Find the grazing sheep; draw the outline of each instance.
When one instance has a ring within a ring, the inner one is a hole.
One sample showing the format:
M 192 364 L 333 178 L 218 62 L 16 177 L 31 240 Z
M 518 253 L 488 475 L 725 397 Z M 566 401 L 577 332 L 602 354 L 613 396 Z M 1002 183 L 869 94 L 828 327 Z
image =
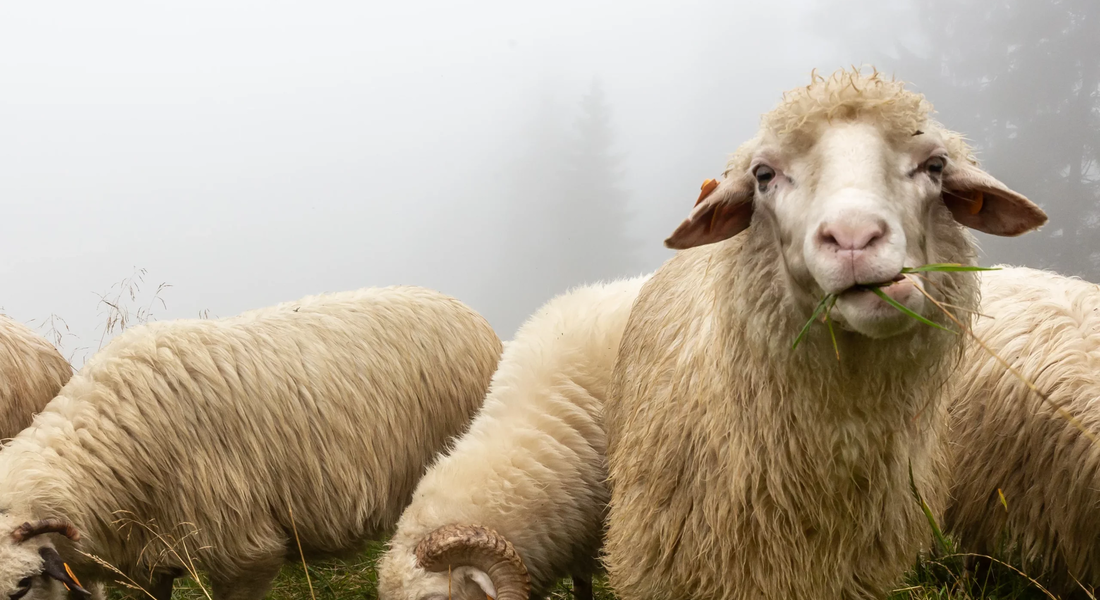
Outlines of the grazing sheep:
M 605 482 L 605 438 L 600 420 L 606 389 L 628 313 L 646 276 L 575 289 L 550 301 L 526 322 L 506 348 L 484 404 L 467 433 L 431 468 L 419 484 L 379 567 L 380 600 L 484 600 L 486 593 L 497 600 L 526 599 L 531 588 L 540 596 L 559 578 L 572 574 L 578 595 L 591 597 L 590 575 L 596 567 L 608 494 Z
M 978 168 L 961 138 L 927 118 L 932 106 L 898 82 L 843 71 L 786 94 L 781 105 L 763 118 L 761 132 L 732 156 L 722 182 L 701 200 L 665 244 L 681 251 L 662 266 L 640 292 L 623 337 L 605 409 L 611 496 L 605 552 L 610 582 L 621 599 L 881 598 L 907 569 L 931 533 L 909 486 L 910 464 L 916 486 L 935 511 L 943 508 L 945 458 L 939 437 L 946 424 L 941 387 L 962 355 L 963 337 L 922 325 L 891 307 L 866 287 L 875 285 L 895 301 L 941 325 L 950 322 L 923 294 L 965 309 L 977 305 L 977 281 L 973 273 L 928 273 L 927 281 L 902 277 L 902 268 L 941 262 L 974 263 L 973 237 L 958 223 L 996 235 L 1017 236 L 1046 222 L 1040 209 Z M 838 295 L 832 315 L 840 362 L 826 326 L 818 323 L 794 350 L 791 345 L 825 293 Z
M 173 579 L 186 567 L 183 546 L 170 553 L 154 537 L 154 531 L 185 541 L 187 552 L 209 576 L 214 599 L 261 599 L 286 558 L 298 557 L 296 535 L 307 558 L 356 552 L 364 541 L 392 529 L 426 465 L 451 436 L 461 433 L 480 405 L 502 350 L 500 342 L 485 319 L 452 297 L 417 287 L 390 287 L 316 296 L 219 320 L 187 320 L 153 323 L 128 330 L 95 355 L 33 422 L 0 453 L 0 599 L 32 589 L 28 598 L 57 598 L 62 586 L 79 587 L 63 566 L 67 561 L 80 582 L 113 580 L 116 576 L 81 554 L 91 553 L 114 565 L 161 600 L 170 599 Z
M 983 554 L 995 553 L 1004 541 L 1008 550 L 1022 559 L 1030 575 L 1047 574 L 1051 586 L 1063 596 L 1082 592 L 1073 578 L 1090 587 L 1100 587 L 1100 448 L 978 345 L 971 343 L 962 370 L 956 374 L 950 409 L 955 458 L 951 495 L 944 523 L 966 550 Z M 982 315 L 972 325 L 976 336 L 1094 435 L 1100 436 L 1100 285 L 1033 269 L 1009 267 L 982 274 Z
M 72 368 L 52 344 L 29 328 L 5 316 L 0 315 L 0 439 L 9 439 L 29 425 L 34 414 L 40 411 L 72 376 Z

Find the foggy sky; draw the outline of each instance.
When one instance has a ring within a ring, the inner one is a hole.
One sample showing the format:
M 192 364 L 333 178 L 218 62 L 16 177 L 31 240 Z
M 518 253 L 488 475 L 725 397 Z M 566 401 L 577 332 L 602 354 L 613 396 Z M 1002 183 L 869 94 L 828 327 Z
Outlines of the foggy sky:
M 102 317 L 96 297 L 138 267 L 148 269 L 145 291 L 169 282 L 153 314 L 158 320 L 232 314 L 316 293 L 401 283 L 423 285 L 455 295 L 484 314 L 506 340 L 519 324 L 512 292 L 533 283 L 497 272 L 509 227 L 535 227 L 504 218 L 507 206 L 527 200 L 507 179 L 507 165 L 546 98 L 572 111 L 595 77 L 601 82 L 610 106 L 616 149 L 623 157 L 623 188 L 637 217 L 628 224 L 639 243 L 637 273 L 654 268 L 671 255 L 660 243 L 690 209 L 703 179 L 720 175 L 727 155 L 755 132 L 760 114 L 774 106 L 783 90 L 807 83 L 813 67 L 823 71 L 880 60 L 902 36 L 868 26 L 865 35 L 831 35 L 818 29 L 823 2 L 516 2 L 290 2 L 198 1 L 168 5 L 113 1 L 6 3 L 0 17 L 0 308 L 21 322 L 61 315 L 73 329 L 63 348 L 78 366 L 99 344 Z

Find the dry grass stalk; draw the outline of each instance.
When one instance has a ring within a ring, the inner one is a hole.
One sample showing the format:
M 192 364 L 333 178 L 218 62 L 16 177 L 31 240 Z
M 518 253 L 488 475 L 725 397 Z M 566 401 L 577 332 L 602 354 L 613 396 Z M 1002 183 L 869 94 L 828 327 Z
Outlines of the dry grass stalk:
M 293 531 L 302 562 L 303 570 L 304 571 L 310 593 L 312 599 L 316 600 L 309 572 L 296 528 L 296 524 L 293 515 L 293 509 L 292 508 L 288 508 Z

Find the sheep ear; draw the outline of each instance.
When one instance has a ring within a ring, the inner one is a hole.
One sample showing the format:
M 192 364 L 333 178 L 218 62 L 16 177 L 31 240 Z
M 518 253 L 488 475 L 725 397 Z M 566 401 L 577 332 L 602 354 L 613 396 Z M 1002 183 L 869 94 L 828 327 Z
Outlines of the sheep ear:
M 1044 225 L 1049 220 L 1044 211 L 1024 196 L 1014 191 L 981 169 L 964 160 L 950 162 L 944 172 L 942 191 L 943 200 L 957 221 L 962 225 L 993 235 L 1011 237 L 1020 235 Z
M 82 587 L 69 567 L 54 548 L 50 546 L 46 546 L 40 549 L 40 554 L 43 559 L 43 574 L 59 581 L 64 585 L 66 589 L 81 598 L 90 598 L 92 594 Z
M 703 184 L 700 196 L 690 214 L 664 243 L 666 247 L 679 250 L 717 242 L 730 238 L 748 228 L 753 212 L 754 180 L 751 174 L 746 173 L 732 177 L 728 177 L 719 183 L 714 180 L 708 180 Z
M 489 600 L 495 599 L 497 593 L 495 587 L 487 573 L 479 569 L 474 568 L 470 568 L 466 576 L 478 585 Z

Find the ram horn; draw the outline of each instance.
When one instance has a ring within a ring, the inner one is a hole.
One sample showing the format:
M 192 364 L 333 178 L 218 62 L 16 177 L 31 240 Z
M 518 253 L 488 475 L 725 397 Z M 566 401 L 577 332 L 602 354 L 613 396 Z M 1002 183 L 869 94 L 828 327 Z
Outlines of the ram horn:
M 67 521 L 61 519 L 52 518 L 48 519 L 44 519 L 34 522 L 25 522 L 12 533 L 13 540 L 17 543 L 22 542 L 30 538 L 47 533 L 60 533 L 73 541 L 79 541 L 80 537 L 80 533 L 74 525 Z
M 419 566 L 429 571 L 438 572 L 465 566 L 479 569 L 487 574 L 496 590 L 496 600 L 527 600 L 530 593 L 530 579 L 525 565 L 511 543 L 498 533 L 488 528 L 472 525 L 448 525 L 434 531 L 419 542 L 415 552 Z

